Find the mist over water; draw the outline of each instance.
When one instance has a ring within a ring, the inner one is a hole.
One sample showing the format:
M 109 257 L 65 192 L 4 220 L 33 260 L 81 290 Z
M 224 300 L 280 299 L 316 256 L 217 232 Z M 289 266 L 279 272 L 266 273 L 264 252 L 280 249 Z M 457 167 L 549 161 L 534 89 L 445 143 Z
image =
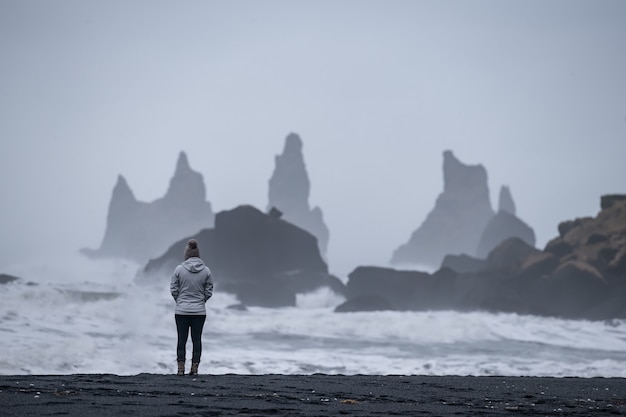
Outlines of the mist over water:
M 330 231 L 329 252 L 330 270 L 346 272 L 360 264 L 384 265 L 426 217 L 442 189 L 441 152 L 451 148 L 465 164 L 483 164 L 488 171 L 492 205 L 502 184 L 510 185 L 520 218 L 534 228 L 540 247 L 556 235 L 558 222 L 597 213 L 600 194 L 624 192 L 626 141 L 626 53 L 626 3 L 620 0 L 591 1 L 555 0 L 550 2 L 479 0 L 390 1 L 362 0 L 295 2 L 277 0 L 231 2 L 190 0 L 183 5 L 166 1 L 100 2 L 60 0 L 52 2 L 5 1 L 0 4 L 0 49 L 4 55 L 0 73 L 0 141 L 0 267 L 56 247 L 99 247 L 106 225 L 107 208 L 117 176 L 124 175 L 139 201 L 152 201 L 164 195 L 179 151 L 187 151 L 191 166 L 205 177 L 207 198 L 217 213 L 245 203 L 264 209 L 268 202 L 268 182 L 287 133 L 301 134 L 311 186 L 310 204 L 321 208 Z
M 253 307 L 243 312 L 226 307 L 238 303 L 234 296 L 219 292 L 219 277 L 215 277 L 217 287 L 214 297 L 207 304 L 208 314 L 203 337 L 202 372 L 217 374 L 229 373 L 248 374 L 283 373 L 471 375 L 604 376 L 626 377 L 626 322 L 600 322 L 574 321 L 509 314 L 463 313 L 449 311 L 427 312 L 380 312 L 334 313 L 333 308 L 344 300 L 326 289 L 298 296 L 296 307 L 275 309 Z M 0 374 L 40 374 L 111 373 L 123 375 L 142 373 L 172 373 L 175 369 L 176 334 L 173 313 L 174 303 L 170 295 L 168 282 L 156 282 L 152 285 L 138 285 L 133 280 L 139 265 L 124 261 L 92 261 L 77 255 L 68 255 L 63 263 L 36 262 L 14 267 L 25 280 L 0 285 Z
M 393 253 L 427 217 L 443 187 L 440 155 L 449 148 L 465 163 L 485 165 L 493 207 L 500 185 L 509 185 L 520 217 L 535 230 L 539 249 L 557 235 L 558 222 L 597 214 L 601 194 L 625 193 L 626 117 L 626 1 L 555 0 L 548 2 L 481 0 L 386 1 L 358 0 L 295 2 L 276 0 L 227 2 L 210 0 L 107 2 L 60 0 L 52 2 L 0 1 L 0 116 L 0 272 L 23 278 L 0 287 L 0 374 L 103 372 L 119 374 L 174 373 L 176 333 L 168 281 L 142 287 L 133 281 L 139 265 L 124 260 L 92 261 L 77 254 L 78 248 L 98 248 L 105 232 L 108 206 L 118 174 L 124 176 L 138 201 L 149 202 L 164 196 L 179 152 L 186 151 L 191 167 L 202 174 L 214 213 L 249 203 L 262 210 L 268 204 L 268 182 L 287 133 L 295 132 L 302 136 L 304 157 L 311 184 L 310 204 L 321 208 L 330 231 L 327 265 L 343 282 L 356 266 L 387 266 Z M 208 304 L 201 371 L 209 373 L 287 373 L 626 376 L 626 323 L 573 321 L 509 314 L 422 312 L 332 313 L 342 299 L 326 290 L 299 296 L 296 308 L 229 310 L 238 300 L 219 291 L 219 276 L 215 296 Z M 431 270 L 418 265 L 405 265 L 402 269 Z

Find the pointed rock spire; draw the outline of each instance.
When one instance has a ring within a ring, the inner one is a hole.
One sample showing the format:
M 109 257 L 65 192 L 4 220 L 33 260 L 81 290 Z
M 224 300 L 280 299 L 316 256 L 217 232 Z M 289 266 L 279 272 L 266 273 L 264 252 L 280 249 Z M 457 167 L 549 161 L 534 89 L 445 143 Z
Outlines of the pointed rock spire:
M 306 230 L 317 237 L 320 252 L 325 255 L 329 237 L 329 231 L 323 220 L 323 215 L 321 209 L 317 207 L 311 209 L 309 205 L 310 183 L 303 155 L 303 143 L 298 134 L 290 133 L 286 138 L 283 153 L 275 157 L 275 169 L 269 181 L 269 195 L 268 210 L 275 208 L 281 211 L 284 219 Z
M 476 255 L 480 258 L 487 258 L 490 252 L 507 239 L 515 237 L 519 238 L 529 246 L 534 247 L 536 242 L 534 230 L 523 221 L 516 216 L 516 207 L 512 195 L 508 186 L 502 186 L 500 190 L 499 199 L 499 209 L 495 216 L 492 217 L 485 227 L 478 244 Z
M 516 215 L 516 207 L 512 195 L 508 186 L 502 186 L 500 190 L 499 199 L 498 211 L 505 211 L 511 214 Z
M 303 145 L 302 141 L 296 133 L 291 133 L 286 137 L 283 153 L 275 157 L 275 169 L 272 176 L 269 181 L 269 208 L 276 207 L 288 216 L 308 212 L 309 206 L 310 183 L 307 172 L 302 151 Z
M 126 180 L 122 175 L 118 175 L 117 181 L 113 189 L 109 206 L 107 219 L 107 223 L 113 225 L 115 228 L 124 226 L 120 223 L 120 219 L 126 217 L 129 211 L 132 211 L 138 204 L 136 199 Z
M 283 154 L 290 154 L 295 156 L 299 156 L 301 160 L 303 159 L 302 154 L 303 143 L 301 139 L 298 134 L 291 132 L 287 137 L 285 143 Z
M 112 197 L 111 201 L 136 201 L 134 194 L 130 188 L 124 176 L 118 175 L 117 181 L 115 185 L 112 193 Z
M 181 151 L 178 158 L 176 168 L 175 174 L 181 172 L 191 171 L 191 170 L 186 153 L 183 151 Z
M 182 200 L 189 200 L 197 202 L 204 201 L 206 197 L 206 190 L 202 175 L 198 172 L 191 170 L 186 153 L 181 151 L 178 158 L 174 174 L 170 182 L 168 190 L 164 198 L 165 200 L 174 204 L 180 204 Z

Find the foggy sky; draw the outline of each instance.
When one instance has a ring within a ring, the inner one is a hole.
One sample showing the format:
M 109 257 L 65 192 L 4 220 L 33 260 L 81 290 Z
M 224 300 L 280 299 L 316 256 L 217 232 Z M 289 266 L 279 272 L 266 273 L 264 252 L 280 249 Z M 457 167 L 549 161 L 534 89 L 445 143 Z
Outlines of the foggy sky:
M 518 216 L 534 228 L 540 249 L 556 234 L 559 221 L 597 214 L 602 193 L 626 193 L 626 3 L 622 1 L 360 1 L 46 1 L 0 0 L 0 269 L 33 256 L 100 245 L 105 230 L 108 205 L 118 173 L 124 175 L 138 200 L 151 201 L 164 195 L 174 171 L 178 152 L 187 151 L 191 167 L 203 174 L 209 198 L 216 212 L 246 203 L 265 209 L 274 161 L 290 131 L 301 135 L 311 186 L 310 205 L 321 207 L 330 230 L 329 259 L 331 271 L 349 272 L 356 265 L 386 265 L 392 253 L 422 223 L 443 188 L 441 152 L 450 148 L 462 162 L 486 166 L 494 210 L 500 185 L 510 185 Z

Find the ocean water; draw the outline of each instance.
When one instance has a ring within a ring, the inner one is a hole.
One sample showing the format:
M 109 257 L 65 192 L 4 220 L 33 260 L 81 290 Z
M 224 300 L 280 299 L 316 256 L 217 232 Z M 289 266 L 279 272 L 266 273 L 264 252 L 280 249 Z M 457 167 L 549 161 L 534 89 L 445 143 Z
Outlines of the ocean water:
M 234 296 L 217 292 L 207 304 L 207 320 L 203 336 L 202 373 L 264 374 L 268 373 L 301 374 L 323 373 L 330 374 L 475 375 L 613 377 L 626 377 L 626 321 L 600 322 L 576 321 L 509 314 L 465 313 L 451 311 L 334 313 L 333 308 L 344 300 L 326 289 L 298 297 L 297 307 L 275 309 L 254 307 L 244 311 L 226 308 L 238 302 Z M 61 261 L 57 258 L 8 267 L 0 272 L 21 276 L 23 280 L 0 286 L 0 374 L 42 374 L 109 373 L 124 375 L 143 373 L 171 373 L 175 371 L 176 331 L 168 280 L 150 286 L 135 284 L 134 278 L 139 266 L 125 261 L 92 261 L 77 255 L 69 255 Z

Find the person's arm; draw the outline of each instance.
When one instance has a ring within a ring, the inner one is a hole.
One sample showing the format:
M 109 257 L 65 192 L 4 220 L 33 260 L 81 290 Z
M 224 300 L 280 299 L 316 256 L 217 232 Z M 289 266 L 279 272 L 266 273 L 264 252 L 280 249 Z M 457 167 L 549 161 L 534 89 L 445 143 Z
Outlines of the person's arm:
M 213 292 L 213 281 L 211 272 L 207 269 L 207 274 L 208 274 L 207 278 L 205 282 L 204 294 L 205 302 L 209 300 L 212 296 Z
M 170 289 L 171 294 L 175 301 L 177 300 L 179 294 L 180 288 L 180 281 L 178 272 L 179 268 L 177 267 L 174 272 L 171 278 Z

